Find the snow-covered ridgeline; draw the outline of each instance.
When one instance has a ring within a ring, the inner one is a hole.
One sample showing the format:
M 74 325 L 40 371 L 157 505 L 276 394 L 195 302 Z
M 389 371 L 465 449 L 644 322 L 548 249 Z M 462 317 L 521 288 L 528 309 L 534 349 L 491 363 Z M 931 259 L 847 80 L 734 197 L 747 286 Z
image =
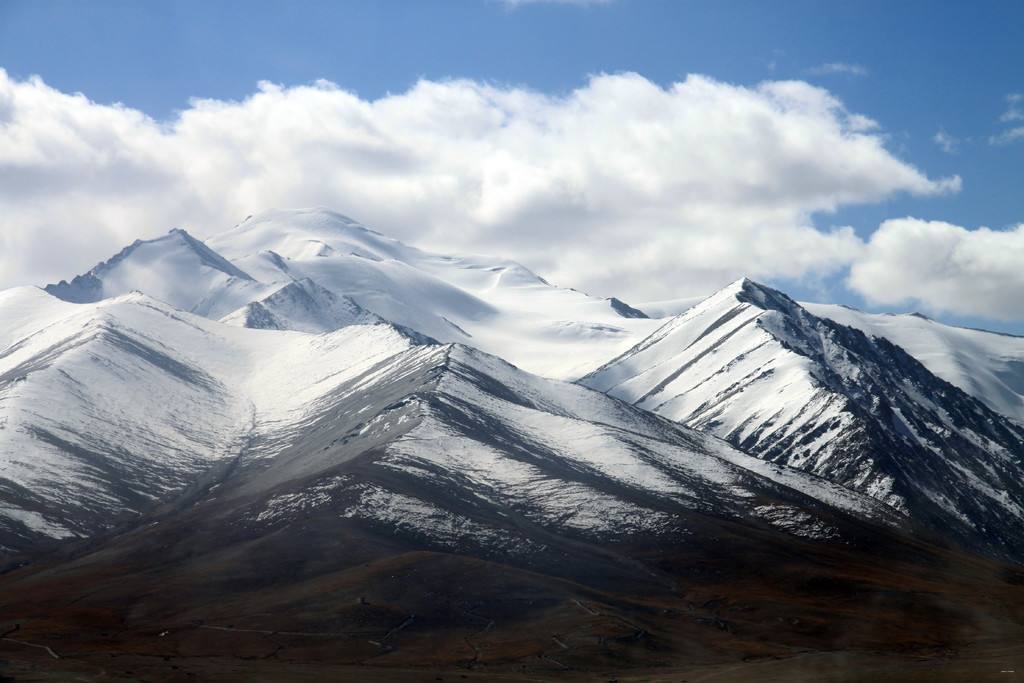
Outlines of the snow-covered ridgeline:
M 980 400 L 995 410 L 1024 424 L 1024 337 L 946 325 L 917 314 L 872 314 L 836 304 L 808 304 L 802 305 L 814 314 L 860 330 L 869 336 L 887 339 L 907 351 L 935 374 Z
M 265 474 L 233 495 L 275 489 L 261 522 L 280 516 L 280 511 L 352 490 L 344 486 L 295 491 L 290 499 L 278 489 L 380 448 L 386 454 L 374 466 L 427 480 L 445 475 L 467 487 L 465 494 L 496 504 L 535 523 L 583 533 L 684 533 L 672 516 L 685 509 L 758 518 L 753 504 L 779 498 L 814 506 L 816 500 L 869 519 L 889 519 L 884 511 L 862 496 L 837 497 L 832 486 L 809 475 L 767 467 L 707 438 L 582 386 L 532 376 L 499 359 L 464 346 L 434 343 L 388 324 L 352 325 L 321 335 L 234 327 L 181 312 L 139 293 L 87 304 L 68 304 L 32 287 L 3 293 L 0 313 L 21 315 L 19 325 L 8 332 L 0 359 L 0 459 L 3 485 L 0 512 L 7 546 L 41 535 L 53 538 L 92 534 L 183 490 L 216 462 L 232 459 Z M 371 488 L 364 480 L 360 503 L 349 502 L 351 516 L 373 517 L 375 508 L 367 500 L 415 501 L 422 492 Z M 461 514 L 437 500 L 420 500 L 449 523 Z M 817 512 L 804 510 L 809 528 L 816 524 Z M 327 438 L 343 426 L 344 435 Z
M 935 375 L 897 346 L 813 315 L 781 293 L 742 279 L 669 321 L 650 336 L 580 381 L 670 418 L 721 437 L 758 457 L 804 470 L 869 495 L 940 529 L 947 525 L 963 538 L 985 537 L 982 543 L 1006 553 L 1024 543 L 1015 529 L 1024 511 L 1024 494 L 1019 475 L 1024 449 L 1024 433 L 1021 428 Z
M 559 378 L 576 378 L 649 333 L 658 323 L 621 301 L 590 296 L 575 290 L 554 286 L 514 261 L 479 255 L 449 256 L 429 253 L 381 235 L 340 214 L 324 209 L 265 211 L 202 243 L 178 228 L 155 240 L 138 241 L 81 276 L 47 287 L 49 292 L 73 302 L 90 302 L 139 290 L 182 310 L 251 327 L 325 332 L 375 315 L 444 342 L 466 343 L 503 357 L 530 371 Z
M 312 403 L 336 383 L 413 344 L 407 336 L 386 324 L 370 325 L 357 334 L 341 332 L 342 339 L 291 332 L 275 333 L 235 328 L 181 312 L 138 292 L 89 304 L 67 304 L 33 287 L 0 292 L 0 318 L 18 321 L 5 329 L 0 350 L 0 508 L 27 510 L 7 531 L 16 535 L 28 529 L 51 536 L 86 535 L 126 515 L 132 515 L 185 486 L 214 461 L 237 456 L 254 433 L 278 431 L 299 420 Z

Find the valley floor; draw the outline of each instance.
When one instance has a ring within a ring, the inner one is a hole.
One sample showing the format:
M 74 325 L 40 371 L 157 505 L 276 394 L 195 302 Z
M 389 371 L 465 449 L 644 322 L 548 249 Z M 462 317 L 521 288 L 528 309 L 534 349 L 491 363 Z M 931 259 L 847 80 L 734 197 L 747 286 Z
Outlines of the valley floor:
M 44 651 L 32 652 L 16 643 L 0 642 L 0 681 L 215 681 L 227 683 L 257 681 L 378 681 L 382 683 L 409 683 L 432 680 L 444 683 L 558 681 L 615 681 L 619 683 L 724 683 L 733 681 L 850 683 L 869 681 L 874 683 L 1011 682 L 1024 678 L 1024 645 L 1016 641 L 973 647 L 958 653 L 906 656 L 860 651 L 812 652 L 746 662 L 627 671 L 612 669 L 553 671 L 542 665 L 523 666 L 519 672 L 470 669 L 397 669 L 374 666 L 353 666 L 311 661 L 249 660 L 237 657 L 164 657 L 111 653 L 81 653 L 55 661 Z
M 836 547 L 812 548 L 760 543 L 740 528 L 719 527 L 714 539 L 668 554 L 625 549 L 615 566 L 579 581 L 557 575 L 558 567 L 528 569 L 454 554 L 416 551 L 390 555 L 318 576 L 258 577 L 207 558 L 170 568 L 148 556 L 125 557 L 109 546 L 69 561 L 60 557 L 4 573 L 0 586 L 0 681 L 467 681 L 649 681 L 666 682 L 768 681 L 872 681 L 1013 681 L 1024 675 L 1024 575 L 1015 567 L 923 544 L 884 552 L 892 561 L 881 563 Z

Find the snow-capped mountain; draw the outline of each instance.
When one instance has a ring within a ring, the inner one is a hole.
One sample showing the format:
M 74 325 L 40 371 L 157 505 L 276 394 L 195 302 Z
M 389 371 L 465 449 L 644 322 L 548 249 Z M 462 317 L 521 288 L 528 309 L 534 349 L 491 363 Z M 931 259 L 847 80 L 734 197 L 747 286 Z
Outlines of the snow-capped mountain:
M 212 318 L 218 318 L 263 295 L 268 288 L 251 277 L 182 229 L 174 229 L 162 237 L 145 241 L 137 240 L 110 259 L 97 265 L 87 273 L 46 287 L 48 292 L 69 302 L 90 303 L 136 291 L 142 291 L 176 308 Z
M 633 344 L 659 326 L 640 311 L 614 298 L 604 299 L 552 285 L 514 261 L 484 256 L 448 256 L 429 253 L 386 237 L 330 210 L 265 211 L 202 243 L 180 229 L 156 240 L 135 243 L 85 275 L 47 287 L 47 291 L 68 301 L 89 302 L 138 290 L 177 308 L 214 319 L 225 317 L 233 324 L 324 332 L 359 318 L 358 308 L 441 341 L 465 343 L 502 357 L 530 371 L 556 378 L 576 378 Z M 325 292 L 347 302 L 338 305 Z M 296 280 L 305 284 L 283 289 Z
M 1024 337 L 978 329 L 947 325 L 917 313 L 869 313 L 841 304 L 800 302 L 801 306 L 817 316 L 859 329 L 869 336 L 884 338 L 901 347 L 935 374 L 965 391 L 998 412 L 1024 423 Z M 679 315 L 702 301 L 703 297 L 639 303 L 637 307 L 652 318 L 667 318 Z
M 917 652 L 966 646 L 996 630 L 1020 641 L 1021 573 L 1003 561 L 1024 559 L 1021 464 L 1024 428 L 947 382 L 892 342 L 812 314 L 781 293 L 745 280 L 697 303 L 682 299 L 638 306 L 552 286 L 517 263 L 492 257 L 434 255 L 396 242 L 329 211 L 263 213 L 202 244 L 181 230 L 131 247 L 70 283 L 0 292 L 0 607 L 7 649 L 44 662 L 48 678 L 105 677 L 115 662 L 126 678 L 179 678 L 184 666 L 203 679 L 251 665 L 254 677 L 320 661 L 356 666 L 508 667 L 604 673 L 622 662 L 692 662 L 696 651 L 713 662 L 843 647 Z M 995 359 L 998 344 L 969 346 L 946 334 L 944 343 L 1014 386 Z M 579 383 L 544 378 L 509 363 L 568 379 L 599 366 Z
M 875 651 L 960 646 L 984 632 L 1020 633 L 1021 575 L 998 563 L 945 547 L 880 502 L 806 473 L 743 455 L 725 443 L 581 386 L 536 377 L 465 345 L 440 344 L 385 324 L 353 325 L 322 335 L 238 328 L 184 314 L 140 297 L 109 304 L 121 330 L 164 314 L 177 362 L 207 361 L 193 369 L 217 378 L 251 410 L 227 436 L 240 436 L 184 489 L 168 492 L 141 514 L 106 534 L 5 563 L 0 588 L 5 661 L 32 658 L 51 680 L 109 673 L 126 680 L 287 679 L 323 669 L 327 678 L 390 679 L 389 667 L 404 668 L 396 681 L 425 678 L 410 667 L 444 667 L 484 681 L 528 670 L 532 681 L 573 667 L 570 676 L 592 678 L 624 663 L 649 670 L 653 664 L 732 661 L 752 651 L 778 656 L 837 643 Z M 33 384 L 65 370 L 88 394 L 94 372 L 107 372 L 109 348 L 92 348 L 95 367 L 61 364 L 33 371 L 21 384 Z M 170 406 L 191 398 L 174 373 L 139 387 L 124 378 L 119 387 L 134 396 L 155 386 Z M 76 421 L 67 443 L 85 442 L 95 426 Z M 144 348 L 117 364 L 148 363 L 153 354 Z M 56 481 L 76 494 L 98 482 Z M 52 504 L 40 516 L 74 513 Z M 139 486 L 160 479 L 144 471 Z
M 780 292 L 743 279 L 722 290 L 666 324 L 642 342 L 584 378 L 580 382 L 687 425 L 712 433 L 759 457 L 813 473 L 873 497 L 937 529 L 943 529 L 969 543 L 978 541 L 990 550 L 1018 556 L 1024 547 L 1020 531 L 1024 516 L 1024 489 L 1020 475 L 1024 460 L 1024 429 L 942 379 L 896 345 L 813 315 Z
M 349 297 L 337 295 L 307 278 L 290 282 L 258 301 L 252 302 L 222 318 L 221 322 L 242 327 L 261 329 L 290 330 L 315 333 L 329 332 L 348 325 L 381 322 L 379 317 L 365 310 Z
M 1024 423 L 1024 337 L 946 325 L 918 314 L 871 314 L 842 305 L 804 303 L 804 307 L 814 314 L 860 330 L 870 336 L 884 338 L 901 347 L 924 364 L 930 371 L 980 400 L 994 410 Z
M 90 304 L 68 304 L 34 287 L 0 292 L 0 319 L 17 321 L 0 335 L 0 546 L 17 547 L 37 534 L 57 538 L 89 535 L 143 509 L 188 484 L 215 461 L 236 449 L 237 425 L 248 411 L 223 381 L 198 365 L 195 354 L 207 360 L 214 335 L 197 326 L 183 323 L 180 313 L 139 293 Z
M 276 524 L 312 507 L 332 505 L 344 516 L 391 524 L 441 544 L 512 543 L 515 518 L 555 531 L 580 534 L 681 533 L 677 513 L 688 509 L 779 527 L 802 536 L 831 536 L 834 511 L 879 522 L 899 523 L 874 500 L 809 475 L 753 459 L 716 440 L 580 386 L 536 377 L 469 347 L 440 343 L 385 323 L 349 325 L 325 335 L 240 328 L 181 312 L 138 292 L 89 304 L 68 304 L 32 287 L 6 291 L 0 301 L 0 317 L 19 320 L 19 327 L 5 332 L 0 353 L 0 513 L 1 543 L 9 549 L 28 548 L 41 538 L 88 537 L 165 503 L 211 477 L 236 476 L 219 496 L 243 496 L 253 524 Z M 342 475 L 344 463 L 361 462 L 361 476 Z M 530 542 L 519 530 L 517 544 Z
M 2 353 L 10 382 L 3 397 L 9 429 L 5 462 L 11 481 L 33 493 L 51 487 L 34 505 L 36 525 L 67 535 L 91 533 L 109 519 L 62 513 L 53 506 L 58 498 L 77 502 L 69 507 L 134 514 L 181 487 L 216 462 L 234 457 L 270 425 L 299 432 L 322 395 L 344 380 L 345 354 L 395 357 L 395 373 L 407 360 L 366 330 L 385 329 L 422 347 L 454 342 L 482 350 L 544 376 L 573 379 L 587 373 L 581 383 L 725 440 L 764 460 L 810 473 L 879 501 L 972 547 L 1015 556 L 1024 552 L 1016 527 L 1024 518 L 1024 491 L 1020 473 L 1024 429 L 942 380 L 896 345 L 813 315 L 780 292 L 743 280 L 696 304 L 679 298 L 648 306 L 655 311 L 686 310 L 666 323 L 614 298 L 603 299 L 551 285 L 521 265 L 501 258 L 435 255 L 398 242 L 331 211 L 316 209 L 260 213 L 202 243 L 178 229 L 159 239 L 135 243 L 85 275 L 46 290 L 79 306 L 52 300 L 24 303 L 45 295 L 30 289 L 9 294 L 9 316 L 22 321 Z M 134 387 L 137 376 L 152 388 L 144 401 L 105 399 L 87 387 Z M 502 427 L 498 416 L 477 417 L 497 434 L 528 435 L 526 423 Z M 42 467 L 16 454 L 30 452 L 40 435 L 50 435 Z M 622 450 L 613 439 L 591 444 L 589 458 Z M 563 458 L 576 451 L 579 438 L 552 441 Z M 516 379 L 488 368 L 486 382 L 499 386 Z M 45 407 L 50 393 L 70 406 L 56 414 Z M 341 343 L 352 333 L 372 341 L 366 349 Z M 280 441 L 258 443 L 264 456 L 279 452 Z M 371 381 L 349 393 L 373 397 Z M 609 425 L 606 416 L 590 415 L 583 422 Z M 279 410 L 285 395 L 299 407 Z M 645 435 L 679 447 L 673 437 Z M 92 381 L 93 365 L 106 370 Z M 101 454 L 119 454 L 107 465 Z M 697 451 L 714 451 L 712 440 Z

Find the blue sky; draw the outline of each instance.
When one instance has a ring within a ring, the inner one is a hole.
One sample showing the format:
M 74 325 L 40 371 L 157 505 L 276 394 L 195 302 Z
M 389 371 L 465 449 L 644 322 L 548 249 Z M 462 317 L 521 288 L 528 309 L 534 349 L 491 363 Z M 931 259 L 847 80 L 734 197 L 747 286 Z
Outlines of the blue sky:
M 407 90 L 420 79 L 464 78 L 564 95 L 586 84 L 589 74 L 635 72 L 663 86 L 696 72 L 732 84 L 752 86 L 764 80 L 797 79 L 824 87 L 852 111 L 878 121 L 891 153 L 934 179 L 960 175 L 963 187 L 957 194 L 913 196 L 900 192 L 882 201 L 841 208 L 836 214 L 815 214 L 817 226 L 850 225 L 865 239 L 886 219 L 906 216 L 1001 229 L 1024 221 L 1024 194 L 1020 190 L 1024 144 L 991 145 L 990 139 L 1006 129 L 1007 95 L 1024 91 L 1024 4 L 1017 2 L 859 2 L 855 3 L 619 0 L 603 3 L 509 3 L 466 0 L 443 2 L 36 2 L 0 0 L 0 65 L 16 80 L 38 73 L 48 85 L 63 92 L 82 92 L 98 103 L 120 102 L 160 120 L 170 120 L 195 97 L 233 100 L 248 97 L 262 79 L 289 86 L 325 79 L 368 100 Z M 798 281 L 783 283 L 799 296 L 828 297 L 866 308 L 864 300 L 841 285 L 842 273 L 812 287 Z M 1022 332 L 1020 320 L 992 321 L 945 313 L 944 319 Z M 941 130 L 953 144 L 946 150 L 934 138 Z

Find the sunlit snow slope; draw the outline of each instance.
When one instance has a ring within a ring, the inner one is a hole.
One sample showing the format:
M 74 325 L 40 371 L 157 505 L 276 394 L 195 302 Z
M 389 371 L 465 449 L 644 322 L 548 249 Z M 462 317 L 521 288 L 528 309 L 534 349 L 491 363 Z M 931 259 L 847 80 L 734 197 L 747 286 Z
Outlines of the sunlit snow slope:
M 446 342 L 462 342 L 498 355 L 530 371 L 557 378 L 575 378 L 627 348 L 659 325 L 619 300 L 596 298 L 575 290 L 553 286 L 515 261 L 483 256 L 441 256 L 413 248 L 368 229 L 345 216 L 323 209 L 272 211 L 254 216 L 203 243 L 178 229 L 157 240 L 135 243 L 85 275 L 46 288 L 67 301 L 90 302 L 139 290 L 180 309 L 246 326 L 326 332 L 360 319 L 366 312 Z
M 712 433 L 766 460 L 800 468 L 872 496 L 939 529 L 948 529 L 963 539 L 980 538 L 989 547 L 1014 553 L 1024 545 L 1020 529 L 1024 519 L 1024 486 L 1020 477 L 1024 460 L 1024 429 L 935 375 L 898 346 L 813 315 L 780 292 L 742 279 L 672 320 L 636 346 L 583 379 L 583 383 L 690 426 Z
M 162 237 L 147 241 L 137 240 L 108 260 L 96 266 L 86 274 L 46 287 L 47 291 L 70 302 L 87 303 L 140 291 L 180 309 L 208 317 L 219 318 L 249 301 L 260 297 L 268 291 L 267 285 L 259 283 L 183 230 L 175 228 Z
M 185 313 L 138 293 L 88 304 L 69 304 L 32 287 L 0 293 L 0 319 L 17 321 L 0 332 L 0 544 L 8 549 L 27 548 L 39 540 L 92 535 L 168 501 L 200 482 L 236 469 L 248 474 L 220 495 L 265 501 L 252 519 L 260 524 L 340 495 L 346 514 L 411 527 L 428 536 L 501 535 L 480 520 L 514 512 L 533 524 L 586 533 L 679 532 L 671 511 L 694 509 L 788 526 L 806 536 L 827 533 L 820 512 L 828 506 L 866 519 L 892 519 L 875 501 L 803 473 L 763 463 L 712 439 L 580 386 L 536 377 L 470 347 L 440 343 L 385 323 L 349 325 L 329 334 L 239 328 Z M 346 461 L 366 456 L 374 474 L 360 479 L 321 479 Z M 467 513 L 468 500 L 488 509 L 476 515 Z

